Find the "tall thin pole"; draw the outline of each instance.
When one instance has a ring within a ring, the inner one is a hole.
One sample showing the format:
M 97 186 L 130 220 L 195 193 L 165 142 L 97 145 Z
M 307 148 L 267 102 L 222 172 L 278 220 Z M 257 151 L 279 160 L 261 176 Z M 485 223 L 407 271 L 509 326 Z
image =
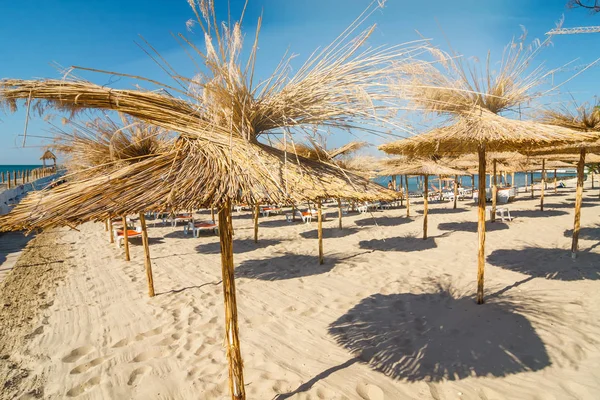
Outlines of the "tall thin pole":
M 580 224 L 581 210 L 583 190 L 584 176 L 585 159 L 586 149 L 581 147 L 580 152 L 580 157 L 579 161 L 577 165 L 577 175 L 576 198 L 575 207 L 574 226 L 572 240 L 572 255 L 571 253 L 572 258 L 576 258 L 578 249 L 578 241 L 580 229 Z
M 241 355 L 239 336 L 235 282 L 234 272 L 233 251 L 233 234 L 231 214 L 231 201 L 228 199 L 218 211 L 218 217 L 221 251 L 222 277 L 224 299 L 225 319 L 225 330 L 226 352 L 229 363 L 229 386 L 232 400 L 245 400 L 245 389 L 243 375 L 243 361 Z
M 528 190 L 528 175 L 526 170 L 524 174 L 525 176 L 525 191 L 527 194 Z
M 319 260 L 319 264 L 324 264 L 323 249 L 322 224 L 322 208 L 321 199 L 317 200 L 318 220 L 318 240 Z
M 557 194 L 557 171 L 558 170 L 554 169 L 554 193 Z
M 114 243 L 114 232 L 113 227 L 112 218 L 109 218 L 109 240 L 111 244 Z
M 515 173 L 513 172 L 511 172 L 511 187 L 516 187 L 515 184 Z
M 123 231 L 124 246 L 125 254 L 125 259 L 126 261 L 130 261 L 130 255 L 128 237 L 128 230 L 127 221 L 125 216 L 122 217 Z
M 254 215 L 254 242 L 257 243 L 258 241 L 258 222 L 260 210 L 260 206 L 259 203 L 257 203 L 255 204 Z
M 406 216 L 409 217 L 410 217 L 410 207 L 409 194 L 408 177 L 406 174 L 404 179 L 405 183 L 405 187 L 406 205 Z
M 493 169 L 492 190 L 492 208 L 490 218 L 491 222 L 495 222 L 496 211 L 497 199 L 497 161 L 495 158 L 493 161 Z
M 484 300 L 484 280 L 485 258 L 485 235 L 486 231 L 485 224 L 485 217 L 486 199 L 485 192 L 486 188 L 485 181 L 480 179 L 479 184 L 478 213 L 478 260 L 477 283 L 477 304 L 483 304 Z M 478 149 L 479 167 L 479 177 L 485 177 L 486 158 L 485 149 L 485 145 L 481 144 Z
M 471 199 L 473 199 L 474 195 L 474 188 L 475 190 L 474 183 L 474 174 L 471 174 Z
M 145 257 L 145 267 L 147 279 L 149 297 L 154 297 L 155 293 L 153 280 L 153 276 L 151 263 L 149 246 L 149 242 L 144 212 L 139 214 L 142 231 L 142 240 L 144 249 Z
M 341 199 L 338 198 L 338 210 L 339 226 L 340 231 L 342 228 L 342 208 Z
M 542 164 L 541 183 L 540 202 L 540 210 L 543 211 L 544 209 L 544 201 L 545 181 L 545 159 L 542 159 Z
M 453 209 L 456 209 L 457 207 L 458 188 L 458 175 L 455 175 L 454 184 L 454 200 Z
M 7 171 L 7 188 L 10 189 L 11 189 L 11 175 L 10 171 Z
M 399 188 L 402 193 L 404 187 L 403 182 L 404 175 L 400 175 L 400 183 Z M 402 208 L 403 204 L 404 196 L 400 196 L 400 205 Z
M 531 184 L 531 197 L 533 200 L 534 196 L 534 175 L 533 171 L 530 172 Z
M 423 230 L 423 239 L 427 239 L 427 233 L 428 211 L 428 175 L 424 175 L 424 188 L 425 186 L 424 195 L 424 211 Z
M 215 222 L 215 220 L 214 207 L 211 207 L 211 219 L 214 224 Z
M 594 170 L 590 168 L 591 182 L 591 187 L 593 190 L 595 186 L 594 183 Z

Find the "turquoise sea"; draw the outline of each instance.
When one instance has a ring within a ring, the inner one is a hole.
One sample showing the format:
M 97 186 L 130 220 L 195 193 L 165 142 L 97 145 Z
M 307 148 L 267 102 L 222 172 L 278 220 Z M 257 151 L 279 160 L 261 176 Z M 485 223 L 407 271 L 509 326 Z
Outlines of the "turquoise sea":
M 15 171 L 31 170 L 42 167 L 42 165 L 0 165 L 0 174 L 1 176 L 2 172 L 6 173 L 8 171 L 12 172 Z

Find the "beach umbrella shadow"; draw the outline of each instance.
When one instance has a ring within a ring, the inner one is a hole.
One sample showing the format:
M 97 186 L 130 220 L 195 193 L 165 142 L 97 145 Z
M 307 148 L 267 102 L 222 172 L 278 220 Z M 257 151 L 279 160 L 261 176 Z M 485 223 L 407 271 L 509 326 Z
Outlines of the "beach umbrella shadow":
M 359 231 L 357 228 L 347 227 L 349 228 L 344 228 L 340 230 L 338 226 L 333 228 L 323 228 L 323 238 L 340 238 L 344 237 L 349 236 L 358 232 Z M 316 229 L 306 231 L 300 233 L 300 236 L 306 239 L 318 239 L 318 230 Z
M 586 280 L 600 280 L 600 254 L 587 251 L 579 252 L 576 260 L 571 258 L 571 252 L 564 249 L 532 247 L 527 247 L 522 249 L 501 249 L 493 251 L 487 258 L 488 263 L 495 266 L 528 275 L 532 277 L 567 281 Z
M 314 256 L 290 254 L 283 254 L 285 255 L 259 260 L 247 260 L 241 263 L 235 270 L 236 277 L 272 281 L 292 279 L 321 274 L 327 273 L 332 270 L 338 261 L 336 258 L 326 257 L 324 265 L 319 265 L 319 261 L 318 256 Z
M 233 248 L 234 254 L 245 253 L 250 252 L 255 250 L 272 246 L 279 244 L 283 241 L 280 240 L 266 239 L 259 239 L 257 244 L 253 239 L 249 239 L 235 240 L 234 238 L 233 244 Z M 219 242 L 211 242 L 209 243 L 203 243 L 196 246 L 195 249 L 198 253 L 207 254 L 220 254 L 221 251 Z
M 410 236 L 404 237 L 397 237 L 382 239 L 378 239 L 364 240 L 359 242 L 360 248 L 364 249 L 384 251 L 389 251 L 408 252 L 428 250 L 437 247 L 435 240 L 436 237 L 430 237 L 427 239 L 418 238 Z
M 329 332 L 339 344 L 351 352 L 364 363 L 392 378 L 410 381 L 427 381 L 458 380 L 470 377 L 483 376 L 501 377 L 522 372 L 538 371 L 551 364 L 544 344 L 533 328 L 530 322 L 507 303 L 488 303 L 484 307 L 478 306 L 472 297 L 453 297 L 449 292 L 441 291 L 437 293 L 417 294 L 406 293 L 386 295 L 374 294 L 364 299 L 329 326 Z
M 382 217 L 374 218 L 369 216 L 369 217 L 354 221 L 357 226 L 396 226 L 412 222 L 412 219 L 408 217 Z
M 468 209 L 462 208 L 452 209 L 454 208 L 432 208 L 428 210 L 428 214 L 430 215 L 443 214 L 455 214 L 462 213 L 468 211 Z M 417 210 L 417 213 L 422 215 L 424 210 Z
M 600 240 L 600 225 L 596 225 L 595 227 L 588 227 L 580 228 L 579 235 L 579 239 L 590 240 Z M 565 237 L 572 238 L 573 233 L 573 229 L 565 230 L 564 235 Z
M 476 233 L 478 229 L 478 223 L 471 221 L 465 221 L 461 222 L 454 222 L 442 223 L 438 224 L 438 229 L 444 231 L 457 231 L 472 232 Z M 508 224 L 504 223 L 499 220 L 495 221 L 497 222 L 492 223 L 488 221 L 486 223 L 486 232 L 489 232 L 509 229 Z

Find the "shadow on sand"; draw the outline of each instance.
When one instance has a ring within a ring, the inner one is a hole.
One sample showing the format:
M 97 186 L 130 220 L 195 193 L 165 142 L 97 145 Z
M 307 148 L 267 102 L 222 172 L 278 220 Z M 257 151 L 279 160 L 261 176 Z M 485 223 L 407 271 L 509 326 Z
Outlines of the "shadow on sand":
M 412 219 L 409 217 L 382 217 L 374 218 L 370 216 L 369 217 L 354 221 L 357 226 L 396 226 L 412 222 Z
M 538 210 L 519 210 L 511 211 L 511 216 L 514 218 L 541 218 L 566 215 L 569 213 L 568 212 L 560 210 L 544 209 L 546 210 L 542 211 Z M 546 207 L 553 208 L 548 205 L 544 205 Z
M 261 239 L 259 237 L 258 243 L 255 243 L 253 239 L 246 239 L 238 240 L 234 239 L 233 244 L 233 248 L 234 254 L 244 253 L 271 246 L 281 243 L 281 240 Z M 204 243 L 199 245 L 194 248 L 198 253 L 207 254 L 220 254 L 220 242 L 216 242 Z
M 359 229 L 351 227 L 343 228 L 341 231 L 338 226 L 334 228 L 323 228 L 323 238 L 340 238 L 348 236 L 357 233 Z M 306 231 L 300 233 L 300 236 L 306 239 L 318 239 L 318 230 L 316 229 Z
M 331 271 L 338 261 L 336 258 L 326 257 L 324 265 L 319 265 L 318 256 L 288 254 L 284 255 L 260 260 L 248 260 L 241 263 L 235 270 L 236 277 L 274 281 L 275 280 L 284 280 L 297 278 L 321 274 Z
M 525 274 L 534 277 L 566 281 L 585 280 L 600 280 L 600 254 L 584 251 L 579 252 L 577 259 L 572 259 L 570 250 L 551 248 L 525 247 L 526 248 L 515 250 L 504 250 L 502 249 L 493 251 L 487 258 L 488 263 L 501 268 Z
M 438 229 L 444 231 L 455 231 L 474 232 L 478 232 L 478 222 L 470 221 L 464 221 L 462 222 L 454 222 L 442 223 L 438 224 Z M 498 220 L 493 223 L 489 221 L 486 221 L 486 232 L 489 232 L 509 229 L 509 225 Z
M 28 235 L 22 232 L 5 232 L 0 234 L 0 266 L 6 261 L 9 254 L 18 252 L 24 249 L 27 245 L 36 235 L 32 233 Z
M 449 208 L 433 208 L 428 210 L 428 215 L 445 214 L 456 214 L 466 212 L 468 211 L 468 209 L 462 208 L 455 208 L 457 209 Z M 417 214 L 423 215 L 424 210 L 417 210 Z
M 437 247 L 435 240 L 435 238 L 442 237 L 443 235 L 439 236 L 432 236 L 425 239 L 418 237 L 409 236 L 403 237 L 397 237 L 382 239 L 376 239 L 360 241 L 359 244 L 360 248 L 365 249 L 383 251 L 389 251 L 408 252 L 428 250 Z
M 595 227 L 588 227 L 580 228 L 579 234 L 579 238 L 585 240 L 600 240 L 600 225 L 596 225 Z M 573 229 L 569 229 L 564 231 L 564 236 L 571 238 L 573 234 Z
M 454 297 L 448 292 L 443 290 L 438 293 L 418 294 L 407 293 L 386 295 L 376 293 L 366 298 L 329 326 L 329 332 L 339 344 L 350 351 L 362 362 L 369 364 L 372 368 L 393 378 L 411 381 L 425 381 L 458 380 L 470 377 L 483 376 L 501 377 L 512 374 L 541 370 L 551 364 L 544 344 L 527 319 L 519 313 L 519 307 L 506 302 L 489 302 L 484 305 L 477 305 L 472 297 Z

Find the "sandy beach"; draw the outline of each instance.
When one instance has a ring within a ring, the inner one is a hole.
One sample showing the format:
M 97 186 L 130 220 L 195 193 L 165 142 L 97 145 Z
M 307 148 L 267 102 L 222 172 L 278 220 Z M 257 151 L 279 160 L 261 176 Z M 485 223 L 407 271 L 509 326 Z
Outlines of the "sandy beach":
M 596 308 L 600 301 L 600 251 L 597 247 L 600 204 L 598 189 L 590 190 L 588 180 L 584 197 L 579 259 L 572 260 L 569 252 L 573 222 L 574 184 L 556 194 L 547 190 L 545 212 L 539 211 L 539 191 L 533 201 L 523 192 L 515 203 L 508 204 L 514 221 L 489 223 L 486 244 L 486 304 L 477 306 L 474 299 L 476 273 L 477 221 L 475 203 L 466 199 L 453 211 L 451 202 L 430 204 L 429 239 L 421 240 L 423 200 L 411 201 L 412 218 L 407 218 L 405 208 L 344 216 L 344 229 L 339 231 L 334 205 L 326 209 L 329 218 L 324 224 L 325 265 L 318 265 L 316 223 L 288 223 L 283 216 L 260 217 L 259 244 L 254 244 L 251 212 L 234 213 L 234 244 L 241 342 L 248 399 L 596 399 L 600 390 L 600 318 Z M 157 297 L 148 298 L 140 238 L 131 239 L 132 262 L 124 262 L 122 251 L 110 244 L 102 224 L 87 223 L 76 230 L 62 229 L 42 233 L 30 241 L 14 267 L 0 285 L 0 398 L 92 399 L 229 399 L 226 355 L 222 346 L 224 321 L 218 236 L 184 236 L 183 228 L 149 224 L 150 246 Z

